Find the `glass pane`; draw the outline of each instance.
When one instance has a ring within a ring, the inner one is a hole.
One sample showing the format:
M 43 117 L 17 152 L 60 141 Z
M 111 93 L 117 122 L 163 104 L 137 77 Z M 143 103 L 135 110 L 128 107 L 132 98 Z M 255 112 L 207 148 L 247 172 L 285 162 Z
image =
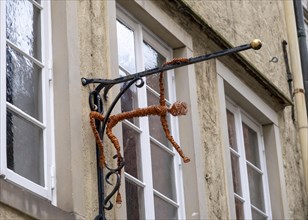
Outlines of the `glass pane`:
M 177 208 L 168 203 L 160 198 L 156 196 L 154 196 L 155 215 L 155 219 L 164 219 L 166 220 L 177 219 Z
M 122 122 L 123 142 L 124 151 L 125 165 L 125 171 L 136 178 L 142 180 L 142 168 L 140 150 L 140 137 L 139 133 L 129 127 L 123 123 Z
M 30 2 L 26 0 L 11 0 L 6 2 L 6 14 L 7 12 L 6 21 L 6 26 L 7 24 L 6 30 L 7 36 L 6 34 L 7 39 L 15 44 L 26 53 L 40 60 L 41 60 L 41 42 L 40 31 L 41 33 L 40 27 L 41 23 L 40 18 L 40 10 L 36 7 Z
M 152 47 L 147 43 L 143 41 L 144 66 L 145 70 L 154 69 L 152 68 L 160 67 L 166 62 L 166 58 L 160 54 Z M 159 74 L 155 74 L 147 77 L 146 82 L 147 80 L 147 85 L 149 86 L 157 92 L 159 93 L 160 89 L 159 88 Z M 166 98 L 168 98 L 167 93 L 168 89 L 167 86 L 167 82 L 166 78 L 167 78 L 165 75 L 164 80 L 165 94 Z
M 233 113 L 231 113 L 231 112 L 227 110 L 227 118 L 228 128 L 229 144 L 235 151 L 238 151 L 237 145 L 236 132 L 235 125 L 235 121 Z
M 236 198 L 235 197 L 235 201 L 236 217 L 238 219 L 244 219 L 244 209 L 243 202 L 242 202 Z
M 41 84 L 41 69 L 29 60 L 11 48 L 7 46 L 7 74 L 6 78 L 7 88 L 7 101 L 16 106 L 25 112 L 38 120 L 42 121 L 41 96 L 42 91 Z
M 131 73 L 135 73 L 136 72 L 135 63 L 135 53 L 134 36 L 134 32 L 126 26 L 120 22 L 118 20 L 117 23 L 117 31 L 118 49 L 118 53 L 119 65 Z
M 232 171 L 233 181 L 234 193 L 238 194 L 238 195 L 242 196 L 241 182 L 241 178 L 239 164 L 239 158 L 231 153 L 231 159 Z
M 263 216 L 265 215 L 263 215 L 252 208 L 251 210 L 252 214 L 252 219 L 261 220 L 265 220 L 268 218 Z
M 140 219 L 145 219 L 144 210 L 143 191 L 143 189 L 142 188 L 127 180 L 125 181 L 126 197 L 126 201 L 127 219 L 137 220 Z
M 244 123 L 242 124 L 243 128 L 243 134 L 244 138 L 245 150 L 246 160 L 247 160 L 256 166 L 260 168 L 259 149 L 257 135 L 258 134 Z
M 25 120 L 11 112 L 7 110 L 7 164 L 8 168 L 19 174 L 24 177 L 40 185 L 44 186 L 44 160 L 43 137 L 43 131 L 38 127 Z
M 174 171 L 173 156 L 168 153 L 160 147 L 155 144 L 151 142 L 151 151 L 152 165 L 153 179 L 153 183 L 154 189 L 158 190 L 161 193 L 173 200 L 176 200 L 176 191 L 174 175 Z
M 149 116 L 148 119 L 149 119 L 149 123 L 150 135 L 161 143 L 166 146 L 169 146 L 168 139 L 167 139 L 161 123 L 160 116 Z M 155 105 L 159 105 L 159 98 L 149 91 L 147 91 L 147 96 L 148 106 Z M 167 118 L 168 122 L 170 122 L 170 114 L 167 114 Z M 170 123 L 168 123 L 169 124 L 170 126 Z M 170 130 L 170 127 L 169 128 Z
M 253 205 L 259 209 L 263 211 L 265 210 L 264 204 L 263 187 L 262 178 L 262 174 L 259 173 L 254 169 L 248 165 L 247 164 L 248 180 L 249 184 L 250 200 Z
M 137 100 L 136 87 L 134 86 L 132 86 L 122 95 L 121 100 L 121 110 L 122 112 L 126 112 L 134 110 L 138 107 Z M 131 118 L 127 120 L 134 124 L 138 126 L 139 125 L 139 121 L 137 117 L 133 118 Z M 126 83 L 124 83 L 122 88 L 124 87 Z

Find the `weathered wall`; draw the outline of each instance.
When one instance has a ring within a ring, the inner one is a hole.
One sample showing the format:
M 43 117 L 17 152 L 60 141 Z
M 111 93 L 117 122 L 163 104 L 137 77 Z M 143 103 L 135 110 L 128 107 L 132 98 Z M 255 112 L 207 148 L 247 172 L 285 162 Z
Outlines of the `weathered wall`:
M 1 203 L 0 204 L 0 219 L 3 220 L 22 220 L 20 219 L 27 220 L 31 220 L 34 219 L 30 217 L 22 213 L 21 213 L 14 209 Z
M 79 6 L 79 18 L 80 42 L 80 67 L 81 77 L 92 78 L 110 78 L 108 68 L 108 55 L 107 22 L 106 1 L 95 1 L 81 0 Z M 83 139 L 84 149 L 83 147 L 84 162 L 85 166 L 83 171 L 85 182 L 85 189 L 84 189 L 86 204 L 85 211 L 86 209 L 85 218 L 88 219 L 93 219 L 98 213 L 98 207 L 97 196 L 98 198 L 97 187 L 96 158 L 95 149 L 95 140 L 89 124 L 89 116 L 90 110 L 88 102 L 88 98 L 89 92 L 93 89 L 92 85 L 84 87 L 81 86 L 82 93 L 81 97 L 83 97 L 82 102 L 83 109 L 82 113 L 83 123 Z M 114 219 L 114 213 L 116 209 L 106 212 L 107 219 Z M 106 161 L 109 165 L 113 163 L 113 161 Z M 105 157 L 111 159 L 111 155 Z M 104 147 L 108 150 L 108 145 Z
M 268 78 L 287 95 L 289 95 L 285 73 L 285 69 L 281 43 L 283 39 L 287 40 L 287 36 L 285 27 L 283 1 L 254 1 L 256 0 L 238 1 L 227 0 L 221 1 L 194 1 L 184 0 L 185 3 L 194 10 L 196 14 L 203 18 L 206 22 L 211 27 L 220 35 L 230 43 L 235 46 L 248 43 L 253 39 L 258 38 L 262 40 L 263 44 L 263 48 L 259 51 L 249 51 L 242 53 L 258 70 Z M 273 57 L 277 57 L 279 61 L 276 63 L 269 62 Z

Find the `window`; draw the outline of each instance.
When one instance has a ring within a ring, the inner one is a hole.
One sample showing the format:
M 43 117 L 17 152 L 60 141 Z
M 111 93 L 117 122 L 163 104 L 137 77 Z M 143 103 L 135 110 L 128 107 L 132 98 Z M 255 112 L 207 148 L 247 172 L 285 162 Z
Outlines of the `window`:
M 51 65 L 50 44 L 50 36 L 49 1 L 31 0 L 11 0 L 9 1 L 1 1 L 1 58 L 0 88 L 1 100 L 1 117 L 0 121 L 1 131 L 0 135 L 1 147 L 0 151 L 1 159 L 1 173 L 5 178 L 42 196 L 51 199 L 50 175 L 51 161 L 53 152 L 51 148 L 51 124 L 50 81 L 51 68 L 47 65 Z
M 122 125 L 123 143 L 125 162 L 126 209 L 128 219 L 179 219 L 183 218 L 183 204 L 181 204 L 180 184 L 181 180 L 180 175 L 180 161 L 179 157 L 167 140 L 161 126 L 160 117 L 150 116 L 123 121 Z M 144 70 L 151 69 L 160 66 L 165 62 L 173 57 L 171 49 L 143 26 L 124 12 L 119 10 L 117 24 L 119 71 L 121 76 L 123 76 Z M 158 81 L 159 75 L 153 75 L 145 78 L 145 85 L 141 88 L 137 88 L 133 86 L 122 96 L 121 103 L 122 112 L 153 105 L 159 104 L 159 94 Z M 167 103 L 171 103 L 175 101 L 175 84 L 172 70 L 164 75 L 165 83 L 165 92 Z M 177 139 L 177 122 L 175 117 L 168 117 L 169 125 L 173 136 Z
M 277 113 L 259 96 L 223 64 L 216 59 L 218 78 L 218 90 L 220 105 L 221 124 L 225 157 L 226 183 L 228 191 L 230 219 L 285 219 L 289 218 L 287 204 L 281 147 Z
M 270 208 L 268 205 L 269 198 L 268 191 L 267 172 L 266 171 L 265 154 L 261 131 L 261 126 L 251 119 L 237 106 L 227 102 L 227 111 L 226 109 L 228 130 L 229 144 L 232 172 L 233 186 L 236 214 L 236 219 L 265 219 L 270 218 Z

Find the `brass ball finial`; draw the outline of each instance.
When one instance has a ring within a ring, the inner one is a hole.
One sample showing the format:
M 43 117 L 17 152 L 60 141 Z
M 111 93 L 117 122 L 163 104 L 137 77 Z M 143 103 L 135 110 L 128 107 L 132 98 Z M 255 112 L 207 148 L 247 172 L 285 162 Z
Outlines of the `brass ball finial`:
M 255 39 L 250 43 L 251 47 L 255 50 L 259 50 L 262 46 L 262 44 L 261 40 L 257 39 Z

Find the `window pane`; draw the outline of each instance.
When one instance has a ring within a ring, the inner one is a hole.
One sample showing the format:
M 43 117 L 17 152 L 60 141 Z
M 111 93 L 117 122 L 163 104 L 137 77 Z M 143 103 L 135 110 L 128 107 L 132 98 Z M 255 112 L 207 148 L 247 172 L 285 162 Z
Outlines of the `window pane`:
M 233 113 L 231 113 L 231 112 L 227 110 L 227 118 L 228 128 L 229 144 L 235 151 L 238 151 L 237 145 L 236 132 L 235 125 L 235 121 Z
M 234 193 L 238 194 L 238 195 L 242 196 L 241 182 L 241 178 L 239 164 L 239 158 L 231 153 L 231 159 L 232 171 L 233 183 Z
M 6 14 L 7 12 L 6 21 L 7 39 L 15 44 L 21 49 L 28 54 L 40 60 L 41 60 L 41 52 L 40 47 L 41 49 L 40 26 L 40 10 L 36 7 L 30 2 L 25 0 L 11 0 L 6 2 Z
M 247 164 L 248 180 L 249 184 L 250 200 L 253 205 L 259 209 L 263 211 L 265 210 L 264 203 L 263 189 L 262 178 L 262 174 L 259 173 L 254 169 L 248 165 Z
M 28 59 L 21 55 L 13 49 L 7 46 L 7 73 L 6 77 L 7 87 L 7 101 L 16 106 L 25 112 L 38 120 L 42 121 L 41 96 L 41 71 L 39 67 L 38 67 Z
M 256 166 L 260 168 L 259 149 L 257 135 L 258 134 L 244 123 L 242 124 L 243 128 L 243 134 L 244 138 L 245 150 L 246 160 L 247 160 Z
M 238 219 L 244 219 L 244 209 L 243 202 L 239 200 L 236 198 L 235 197 L 235 201 L 236 217 Z
M 144 66 L 145 70 L 154 69 L 152 68 L 160 67 L 166 62 L 166 58 L 159 53 L 152 47 L 147 43 L 143 41 Z M 146 78 L 147 84 L 149 86 L 157 92 L 159 93 L 160 89 L 159 88 L 159 74 L 153 74 L 155 75 L 151 75 Z M 164 79 L 165 97 L 168 98 L 167 93 L 168 89 L 167 86 L 167 78 L 165 75 Z
M 125 171 L 136 178 L 142 180 L 142 170 L 140 150 L 140 137 L 139 133 L 129 127 L 123 123 L 122 122 L 123 142 L 124 149 L 125 167 Z
M 155 214 L 155 219 L 164 219 L 166 220 L 177 219 L 177 208 L 168 203 L 160 198 L 156 196 L 154 196 Z
M 135 63 L 135 53 L 134 36 L 134 32 L 126 26 L 120 22 L 118 20 L 117 23 L 117 31 L 118 49 L 118 53 L 119 65 L 131 73 L 135 73 L 136 72 Z
M 154 189 L 158 190 L 161 193 L 173 200 L 176 200 L 176 191 L 174 175 L 174 171 L 173 156 L 168 153 L 160 147 L 155 144 L 151 142 L 151 151 L 152 165 L 153 179 L 153 183 Z
M 7 164 L 8 168 L 19 174 L 24 177 L 40 185 L 44 186 L 44 161 L 43 138 L 43 130 L 36 126 L 16 115 L 8 110 L 7 113 Z
M 131 182 L 128 180 L 125 181 L 126 197 L 126 203 L 127 215 L 127 219 L 137 220 L 140 219 L 145 219 L 144 211 L 143 190 L 143 189 L 135 184 Z
M 252 208 L 251 210 L 252 214 L 252 219 L 261 220 L 265 220 L 268 218 L 263 216 L 265 215 L 263 215 Z
M 126 112 L 134 110 L 138 107 L 137 100 L 136 88 L 133 84 L 121 97 L 121 110 L 122 112 Z M 137 117 L 133 118 L 127 120 L 134 124 L 138 126 L 139 125 L 139 121 Z M 125 83 L 124 82 L 123 87 L 127 84 Z
M 161 143 L 166 146 L 169 146 L 168 141 L 168 140 L 162 127 L 161 121 L 159 116 L 149 116 L 149 123 L 150 135 Z M 159 98 L 149 91 L 147 91 L 148 106 L 155 105 L 159 105 Z M 169 119 L 170 115 L 168 114 L 167 113 L 167 118 L 168 122 L 171 120 Z M 169 122 L 168 124 L 170 124 Z M 170 127 L 169 128 L 170 130 Z

